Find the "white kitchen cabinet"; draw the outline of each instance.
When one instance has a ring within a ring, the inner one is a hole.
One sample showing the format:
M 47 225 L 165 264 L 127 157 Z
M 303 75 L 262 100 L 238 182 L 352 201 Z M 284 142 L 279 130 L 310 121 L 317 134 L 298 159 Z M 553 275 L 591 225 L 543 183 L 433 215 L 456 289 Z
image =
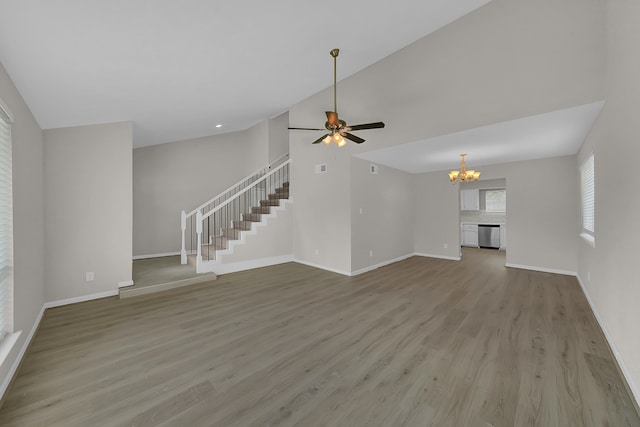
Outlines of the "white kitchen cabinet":
M 461 235 L 462 233 L 461 245 L 464 246 L 478 247 L 478 224 L 463 224 L 461 227 Z
M 462 211 L 479 211 L 479 189 L 470 189 L 468 190 L 461 190 L 460 193 L 461 198 L 461 202 L 460 206 Z

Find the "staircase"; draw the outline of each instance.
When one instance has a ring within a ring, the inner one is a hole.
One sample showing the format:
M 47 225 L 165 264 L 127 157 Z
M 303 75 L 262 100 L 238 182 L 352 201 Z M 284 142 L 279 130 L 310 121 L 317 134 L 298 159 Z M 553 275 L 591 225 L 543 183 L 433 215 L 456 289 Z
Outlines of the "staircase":
M 195 264 L 197 273 L 213 271 L 222 261 L 222 255 L 233 253 L 234 246 L 245 244 L 245 234 L 257 234 L 257 224 L 265 225 L 265 218 L 273 218 L 289 201 L 289 167 L 290 161 L 286 155 L 244 178 L 214 198 L 187 213 L 183 210 L 181 219 L 182 237 L 181 264 Z
M 259 200 L 259 206 L 250 206 L 250 212 L 242 213 L 239 219 L 235 219 L 231 221 L 231 227 L 227 228 L 222 228 L 220 236 L 210 237 L 210 243 L 201 245 L 202 261 L 209 261 L 216 260 L 218 251 L 227 250 L 237 241 L 241 240 L 243 232 L 252 230 L 253 224 L 262 222 L 263 216 L 272 213 L 272 208 L 280 205 L 280 200 L 289 200 L 289 182 L 287 181 L 282 183 L 281 187 L 276 188 L 274 192 L 267 195 L 267 199 Z

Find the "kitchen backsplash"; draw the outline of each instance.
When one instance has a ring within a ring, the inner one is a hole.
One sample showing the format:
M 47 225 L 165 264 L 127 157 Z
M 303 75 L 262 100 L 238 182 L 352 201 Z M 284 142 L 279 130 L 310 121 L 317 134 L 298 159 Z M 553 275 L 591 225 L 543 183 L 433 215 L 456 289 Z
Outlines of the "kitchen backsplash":
M 460 211 L 460 221 L 463 222 L 491 223 L 506 223 L 506 213 L 488 213 L 484 211 Z

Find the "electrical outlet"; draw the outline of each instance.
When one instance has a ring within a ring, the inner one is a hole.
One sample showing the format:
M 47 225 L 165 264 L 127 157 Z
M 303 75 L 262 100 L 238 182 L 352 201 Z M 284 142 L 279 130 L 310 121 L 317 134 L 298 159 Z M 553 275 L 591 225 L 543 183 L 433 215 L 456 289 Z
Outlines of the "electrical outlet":
M 587 272 L 587 279 L 589 282 L 591 278 L 590 273 L 591 272 Z
M 370 250 L 369 254 L 371 258 L 372 256 L 373 258 L 373 250 Z
M 359 209 L 359 213 L 362 214 L 363 214 L 363 209 L 361 206 Z
M 94 272 L 86 272 L 85 277 L 86 277 L 86 281 L 89 282 L 94 280 Z
M 318 255 L 319 253 L 319 251 L 316 247 L 315 251 L 315 255 Z
M 448 243 L 444 243 L 444 249 L 448 249 Z

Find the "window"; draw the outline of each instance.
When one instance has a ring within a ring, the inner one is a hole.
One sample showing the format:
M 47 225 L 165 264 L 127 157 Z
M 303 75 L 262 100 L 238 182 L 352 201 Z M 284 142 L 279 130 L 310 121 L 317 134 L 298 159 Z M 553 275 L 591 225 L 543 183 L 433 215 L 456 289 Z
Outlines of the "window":
M 500 189 L 498 190 L 486 190 L 485 195 L 485 212 L 506 212 L 506 189 Z
M 580 181 L 582 221 L 582 231 L 581 236 L 589 243 L 593 246 L 595 245 L 595 195 L 594 156 L 592 153 L 580 167 Z
M 0 100 L 0 341 L 8 332 L 12 332 L 12 322 L 13 318 L 12 311 L 13 280 L 12 263 L 13 254 L 12 241 L 12 210 L 11 167 L 11 116 Z

